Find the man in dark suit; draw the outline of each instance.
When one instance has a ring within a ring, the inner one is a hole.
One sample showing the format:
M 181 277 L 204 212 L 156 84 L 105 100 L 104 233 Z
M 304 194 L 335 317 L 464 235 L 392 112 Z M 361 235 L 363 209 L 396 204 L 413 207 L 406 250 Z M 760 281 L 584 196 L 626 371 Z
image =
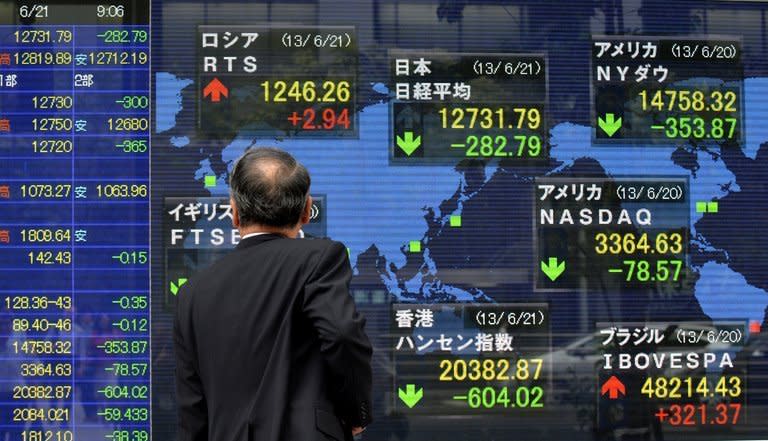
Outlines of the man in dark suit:
M 230 177 L 233 224 L 239 231 L 242 239 L 233 252 L 199 273 L 179 292 L 174 329 L 180 441 L 344 441 L 361 432 L 371 420 L 371 345 L 364 331 L 365 320 L 357 311 L 348 290 L 351 270 L 346 249 L 341 243 L 323 239 L 296 239 L 302 225 L 309 221 L 311 206 L 309 173 L 290 154 L 277 149 L 251 149 L 235 164 Z

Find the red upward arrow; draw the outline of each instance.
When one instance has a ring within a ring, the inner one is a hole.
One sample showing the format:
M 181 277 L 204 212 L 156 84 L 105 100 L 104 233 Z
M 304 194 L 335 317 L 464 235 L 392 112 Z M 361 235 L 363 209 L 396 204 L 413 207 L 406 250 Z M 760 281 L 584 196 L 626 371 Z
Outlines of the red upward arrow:
M 601 395 L 608 393 L 610 399 L 616 399 L 619 397 L 619 393 L 626 396 L 626 390 L 624 384 L 615 376 L 611 376 L 603 385 L 601 389 Z
M 203 94 L 204 98 L 210 96 L 212 102 L 220 102 L 221 96 L 228 97 L 228 89 L 218 78 L 214 77 L 203 90 Z

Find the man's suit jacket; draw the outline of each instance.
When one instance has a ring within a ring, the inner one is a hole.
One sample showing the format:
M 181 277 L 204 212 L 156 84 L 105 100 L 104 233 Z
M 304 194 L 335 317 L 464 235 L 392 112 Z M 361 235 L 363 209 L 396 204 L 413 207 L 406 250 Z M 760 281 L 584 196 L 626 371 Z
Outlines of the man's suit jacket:
M 180 441 L 342 441 L 351 439 L 351 428 L 370 423 L 371 357 L 372 349 L 364 330 L 365 319 L 357 312 L 348 290 L 351 271 L 346 249 L 341 243 L 323 239 L 312 240 L 288 239 L 272 233 L 243 239 L 233 252 L 198 274 L 179 291 L 174 331 L 176 358 L 176 382 Z

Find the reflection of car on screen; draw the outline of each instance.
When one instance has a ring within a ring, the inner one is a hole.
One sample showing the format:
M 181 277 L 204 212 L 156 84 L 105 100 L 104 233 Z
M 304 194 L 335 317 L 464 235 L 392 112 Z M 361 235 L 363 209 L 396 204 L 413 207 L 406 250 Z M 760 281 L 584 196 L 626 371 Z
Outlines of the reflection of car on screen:
M 744 360 L 746 363 L 737 365 L 737 369 L 741 366 L 742 372 L 735 372 L 736 375 L 749 375 L 749 388 L 746 398 L 751 408 L 756 410 L 756 405 L 761 406 L 764 415 L 768 410 L 768 334 L 764 333 L 752 334 L 744 347 L 739 354 L 739 358 Z
M 543 365 L 547 375 L 553 382 L 553 392 L 549 395 L 549 400 L 569 402 L 568 397 L 575 396 L 574 391 L 588 392 L 589 400 L 594 400 L 600 370 L 604 368 L 605 361 L 604 354 L 615 350 L 616 348 L 603 346 L 602 342 L 606 337 L 599 332 L 594 333 L 580 338 L 562 348 L 540 356 L 544 360 Z M 718 361 L 724 352 L 731 352 L 735 349 L 731 344 L 717 342 L 711 343 L 703 339 L 696 343 L 681 344 L 675 337 L 679 332 L 709 333 L 717 328 L 704 324 L 690 324 L 654 323 L 643 325 L 652 328 L 661 328 L 665 337 L 663 343 L 654 348 L 636 348 L 640 352 L 653 352 L 658 354 L 691 353 L 703 354 L 712 352 Z M 667 366 L 658 371 L 649 369 L 643 373 L 647 376 L 703 376 L 704 369 L 687 370 L 671 369 Z M 605 372 L 621 373 L 621 371 L 614 370 Z

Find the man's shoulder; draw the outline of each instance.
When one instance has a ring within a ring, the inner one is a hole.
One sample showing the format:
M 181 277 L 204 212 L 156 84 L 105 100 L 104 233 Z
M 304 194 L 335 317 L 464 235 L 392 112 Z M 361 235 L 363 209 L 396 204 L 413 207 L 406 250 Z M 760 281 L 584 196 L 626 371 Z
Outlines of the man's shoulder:
M 328 252 L 341 249 L 345 249 L 344 245 L 339 242 L 325 238 L 314 238 L 310 239 L 280 239 L 276 240 L 273 246 L 284 248 L 293 252 L 300 253 L 305 253 Z
M 190 285 L 199 285 L 201 281 L 213 280 L 235 262 L 245 259 L 249 260 L 256 255 L 282 255 L 284 259 L 296 263 L 316 261 L 324 256 L 335 256 L 345 251 L 346 247 L 340 242 L 325 238 L 299 239 L 278 238 L 255 246 L 233 250 L 229 253 L 210 265 L 198 271 L 190 280 Z
M 346 255 L 346 247 L 341 243 L 330 239 L 322 238 L 315 238 L 311 239 L 280 239 L 269 242 L 261 251 L 267 256 L 271 254 L 280 255 L 285 262 L 292 263 L 304 266 L 309 269 L 313 268 L 320 260 L 336 259 L 343 254 Z M 253 247 L 257 249 L 261 247 Z

